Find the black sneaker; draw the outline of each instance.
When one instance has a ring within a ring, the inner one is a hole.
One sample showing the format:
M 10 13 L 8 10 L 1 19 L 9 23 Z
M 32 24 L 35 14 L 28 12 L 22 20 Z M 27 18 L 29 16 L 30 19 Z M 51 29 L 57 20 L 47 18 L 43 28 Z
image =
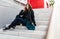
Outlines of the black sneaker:
M 9 30 L 10 28 L 5 27 L 7 28 L 3 29 L 4 30 Z

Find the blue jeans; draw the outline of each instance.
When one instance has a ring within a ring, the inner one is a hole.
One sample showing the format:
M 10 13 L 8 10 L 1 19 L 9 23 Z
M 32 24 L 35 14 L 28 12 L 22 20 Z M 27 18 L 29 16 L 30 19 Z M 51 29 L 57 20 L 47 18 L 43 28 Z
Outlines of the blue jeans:
M 28 30 L 35 30 L 35 26 L 33 26 L 31 22 L 29 20 L 25 19 L 25 21 L 24 21 Z
M 15 18 L 13 22 L 8 26 L 10 27 L 14 27 L 18 24 L 20 24 L 20 23 L 25 25 L 28 30 L 35 30 L 35 26 L 33 25 L 32 24 L 28 19 L 24 18 L 24 19 L 20 17 L 21 18 Z

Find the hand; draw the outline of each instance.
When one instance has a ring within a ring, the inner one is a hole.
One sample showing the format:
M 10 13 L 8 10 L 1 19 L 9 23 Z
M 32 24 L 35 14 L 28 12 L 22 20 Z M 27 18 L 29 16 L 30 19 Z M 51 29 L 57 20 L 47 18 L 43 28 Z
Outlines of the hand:
M 35 24 L 34 24 L 35 26 L 37 25 Z

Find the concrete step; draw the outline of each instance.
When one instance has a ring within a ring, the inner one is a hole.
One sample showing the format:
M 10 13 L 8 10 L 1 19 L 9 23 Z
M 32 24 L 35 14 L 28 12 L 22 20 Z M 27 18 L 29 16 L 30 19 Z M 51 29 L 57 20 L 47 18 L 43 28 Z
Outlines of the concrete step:
M 43 39 L 45 37 L 46 33 L 45 31 L 41 32 L 43 31 L 35 31 L 30 33 L 26 32 L 28 33 L 24 32 L 20 33 L 19 32 L 20 36 L 25 37 L 35 38 L 40 39 L 38 38 Z M 35 33 L 34 34 L 34 32 L 35 32 Z M 38 34 L 37 35 L 37 33 L 38 33 Z
M 40 17 L 42 18 L 35 18 L 35 20 L 44 21 L 49 21 L 49 18 L 44 18 Z
M 43 11 L 45 13 L 39 12 L 38 13 L 34 11 L 35 13 L 35 17 L 50 17 L 51 12 L 50 14 L 50 12 L 48 13 L 46 13 Z
M 45 37 L 46 33 L 46 31 L 39 31 L 27 30 L 21 30 L 17 29 L 11 30 L 13 29 L 5 31 L 4 32 L 1 28 L 0 30 L 0 34 L 8 35 L 17 36 L 27 37 L 32 38 L 36 38 L 40 39 L 38 38 L 43 39 Z
M 48 25 L 49 21 L 42 21 L 36 20 L 36 22 L 37 26 L 42 25 Z
M 47 25 L 38 25 L 40 26 L 35 26 L 35 31 L 46 31 L 48 27 Z M 15 29 L 22 30 L 28 30 L 25 26 L 19 25 L 18 24 L 15 28 Z M 11 24 L 6 24 L 5 28 L 6 27 L 7 27 Z
M 17 36 L 25 37 L 32 38 L 40 39 L 44 39 L 46 34 L 46 30 L 48 26 L 40 25 L 41 26 L 36 26 L 36 29 L 34 30 L 27 30 L 27 28 L 25 26 L 17 25 L 15 29 L 11 29 L 6 31 L 1 30 L 4 28 L 0 29 L 0 34 L 8 35 Z M 6 26 L 7 27 L 9 24 L 6 25 Z
M 49 26 L 45 26 L 41 25 L 42 26 L 36 26 L 35 29 L 37 31 L 46 31 L 48 27 Z M 16 29 L 23 30 L 29 30 L 24 26 L 16 26 Z
M 36 38 L 31 38 L 27 37 L 17 36 L 8 35 L 0 34 L 0 38 L 3 39 L 38 39 Z
M 41 13 L 39 12 L 44 13 L 51 13 L 52 9 L 53 8 L 41 8 L 39 9 L 34 9 L 35 13 Z

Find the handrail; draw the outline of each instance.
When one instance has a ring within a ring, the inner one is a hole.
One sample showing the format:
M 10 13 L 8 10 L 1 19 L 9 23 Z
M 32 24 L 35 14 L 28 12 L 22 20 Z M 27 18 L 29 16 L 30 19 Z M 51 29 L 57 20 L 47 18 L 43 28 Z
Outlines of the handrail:
M 24 6 L 25 6 L 27 5 L 23 3 L 16 0 L 13 0 L 19 4 L 20 4 Z
M 53 12 L 52 14 L 54 7 L 52 7 L 52 11 L 51 12 L 49 21 L 47 30 L 46 34 L 45 39 L 47 39 L 48 35 L 48 33 L 51 21 L 52 16 Z

